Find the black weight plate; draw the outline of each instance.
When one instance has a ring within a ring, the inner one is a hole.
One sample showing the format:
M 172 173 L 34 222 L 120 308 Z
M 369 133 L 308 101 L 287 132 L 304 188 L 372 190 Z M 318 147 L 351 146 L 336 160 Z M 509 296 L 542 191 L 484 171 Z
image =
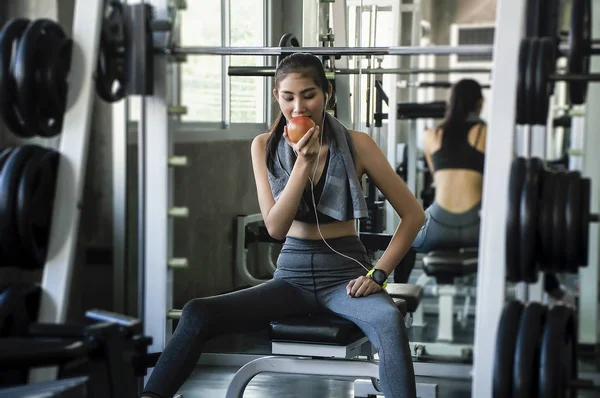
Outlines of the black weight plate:
M 559 18 L 560 0 L 545 0 L 544 5 L 541 9 L 541 21 L 542 19 L 540 35 L 539 36 L 543 37 L 547 37 L 551 38 L 555 45 L 558 43 L 558 37 L 559 33 L 558 28 L 559 22 Z
M 531 39 L 527 38 L 523 38 L 520 43 L 519 54 L 519 70 L 517 84 L 516 116 L 516 123 L 521 125 L 528 124 L 528 107 L 526 85 L 526 80 L 528 60 L 530 52 Z
M 282 48 L 281 54 L 278 58 L 277 66 L 288 56 L 293 52 L 284 52 L 283 47 L 300 47 L 299 41 L 294 34 L 290 33 L 286 33 L 280 38 L 278 46 Z
M 16 266 L 23 260 L 22 256 L 22 246 L 18 237 L 18 229 L 16 223 L 16 205 L 18 186 L 22 171 L 26 165 L 28 160 L 39 147 L 31 145 L 16 147 L 6 161 L 0 172 L 0 245 L 2 248 L 3 259 L 5 264 Z
M 31 261 L 26 263 L 27 268 L 35 269 L 42 268 L 45 264 L 55 192 L 59 155 L 57 151 L 45 149 L 32 155 L 23 171 L 19 184 L 17 199 L 17 223 L 19 235 L 23 247 Z
M 591 26 L 591 0 L 572 0 L 570 31 L 569 36 L 568 71 L 572 74 L 588 74 L 590 67 Z M 568 85 L 569 100 L 571 104 L 580 105 L 586 101 L 588 81 L 571 81 Z
M 39 99 L 40 113 L 41 117 L 39 123 L 43 137 L 52 137 L 61 133 L 66 108 L 68 89 L 67 79 L 70 68 L 72 48 L 72 41 L 66 37 L 58 25 L 54 25 L 52 29 L 47 29 L 44 36 L 46 51 L 44 64 L 39 68 L 39 72 L 41 79 L 41 83 L 38 93 L 43 93 L 44 97 Z
M 514 355 L 513 384 L 512 398 L 530 398 L 536 396 L 537 387 L 536 383 L 537 363 L 539 358 L 541 341 L 542 334 L 544 327 L 546 312 L 546 307 L 539 303 L 531 302 L 524 309 L 520 320 Z
M 578 247 L 580 238 L 579 234 L 581 230 L 580 226 L 581 218 L 581 197 L 581 174 L 577 171 L 567 171 L 567 178 L 568 184 L 567 193 L 567 197 L 565 213 L 566 234 L 567 238 L 565 243 L 566 267 L 563 271 L 573 273 L 578 271 Z
M 60 133 L 60 128 L 55 117 L 49 118 L 41 111 L 49 104 L 44 101 L 48 93 L 44 92 L 46 88 L 46 77 L 49 51 L 65 53 L 61 49 L 51 48 L 57 43 L 62 44 L 64 40 L 54 40 L 61 35 L 62 30 L 58 24 L 48 19 L 38 19 L 30 23 L 26 29 L 20 41 L 15 55 L 14 74 L 17 92 L 17 103 L 26 129 L 33 134 L 48 137 L 54 136 Z M 57 87 L 65 82 L 52 82 Z M 64 109 L 64 104 L 58 104 L 57 106 Z
M 32 136 L 21 124 L 16 103 L 16 86 L 12 72 L 13 66 L 13 51 L 29 23 L 29 19 L 18 18 L 10 21 L 5 24 L 0 32 L 0 112 L 7 127 L 16 135 L 23 138 L 27 138 Z
M 577 262 L 579 266 L 588 266 L 589 236 L 590 199 L 591 191 L 591 181 L 587 178 L 581 178 L 580 185 L 581 190 L 580 195 L 580 214 L 581 220 L 579 224 L 580 230 L 578 234 L 578 249 Z
M 542 0 L 527 0 L 526 11 L 525 37 L 538 37 L 543 36 L 542 31 Z
M 535 95 L 533 104 L 530 104 L 531 107 L 536 109 L 534 124 L 546 126 L 547 123 L 550 99 L 553 91 L 554 83 L 550 81 L 549 76 L 554 73 L 556 64 L 555 43 L 551 38 L 547 37 L 539 38 L 535 77 Z
M 513 282 L 519 282 L 521 278 L 519 265 L 520 261 L 520 205 L 522 193 L 522 187 L 525 179 L 526 163 L 524 158 L 518 157 L 512 161 L 509 183 L 509 193 L 508 210 L 506 224 L 506 280 Z
M 13 149 L 13 148 L 9 147 L 8 148 L 4 148 L 0 153 L 0 173 L 6 161 L 10 155 Z M 7 264 L 7 263 L 4 259 L 2 252 L 2 245 L 0 241 L 0 267 Z
M 540 350 L 538 381 L 538 398 L 562 398 L 568 396 L 567 392 L 569 379 L 568 374 L 573 371 L 574 361 L 575 358 L 569 356 L 569 344 L 577 338 L 574 315 L 572 309 L 565 306 L 557 305 L 549 310 L 547 315 L 542 338 L 542 342 Z
M 527 68 L 525 76 L 525 94 L 526 102 L 527 124 L 534 124 L 538 118 L 537 111 L 538 107 L 537 104 L 536 79 L 537 61 L 540 44 L 538 38 L 532 38 L 530 42 L 527 65 Z
M 105 17 L 102 26 L 98 58 L 96 78 L 95 78 L 97 94 L 106 102 L 113 103 L 122 99 L 125 95 L 126 74 L 125 73 L 126 39 L 125 21 L 124 17 L 122 4 L 118 1 L 111 1 L 106 4 Z
M 520 262 L 520 279 L 527 283 L 534 283 L 538 280 L 537 253 L 538 207 L 538 201 L 540 194 L 543 165 L 542 161 L 537 158 L 530 158 L 526 160 L 525 178 L 522 185 L 522 190 L 520 204 L 520 240 L 519 244 Z
M 520 322 L 521 315 L 523 310 L 523 304 L 518 301 L 510 301 L 505 304 L 500 319 L 497 332 L 494 357 L 493 384 L 493 398 L 503 398 L 511 396 L 513 381 L 513 370 L 515 349 Z
M 566 242 L 567 238 L 566 231 L 566 214 L 567 192 L 568 184 L 567 175 L 565 171 L 560 171 L 555 174 L 555 187 L 556 191 L 554 197 L 552 212 L 552 227 L 553 231 L 552 244 L 552 259 L 551 270 L 557 272 L 563 272 L 566 259 Z
M 551 269 L 552 261 L 553 229 L 553 205 L 556 188 L 555 177 L 556 171 L 549 169 L 545 169 L 542 178 L 542 193 L 539 205 L 539 221 L 538 246 L 541 258 L 540 265 L 543 271 L 547 271 Z

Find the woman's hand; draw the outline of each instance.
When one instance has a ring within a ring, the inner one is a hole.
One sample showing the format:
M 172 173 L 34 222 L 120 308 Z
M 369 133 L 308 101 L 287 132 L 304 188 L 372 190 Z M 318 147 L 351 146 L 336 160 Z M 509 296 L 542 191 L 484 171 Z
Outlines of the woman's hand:
M 346 290 L 349 297 L 365 297 L 371 294 L 379 292 L 382 288 L 371 278 L 366 276 L 362 276 L 350 281 L 347 286 Z
M 298 160 L 301 160 L 311 164 L 315 162 L 318 156 L 320 147 L 320 130 L 318 125 L 308 130 L 306 134 L 296 143 L 293 143 L 289 138 L 287 131 L 287 126 L 284 126 L 284 131 L 283 136 L 287 143 L 291 146 L 298 157 Z

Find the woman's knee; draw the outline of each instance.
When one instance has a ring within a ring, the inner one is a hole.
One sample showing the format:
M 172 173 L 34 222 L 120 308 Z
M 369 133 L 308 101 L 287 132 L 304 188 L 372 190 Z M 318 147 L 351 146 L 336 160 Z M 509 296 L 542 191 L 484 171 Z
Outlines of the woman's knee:
M 210 302 L 205 299 L 192 299 L 185 304 L 182 310 L 181 317 L 179 321 L 179 325 L 186 325 L 186 327 L 191 327 L 198 330 L 202 329 L 211 324 L 211 321 L 214 317 L 214 312 L 211 308 Z

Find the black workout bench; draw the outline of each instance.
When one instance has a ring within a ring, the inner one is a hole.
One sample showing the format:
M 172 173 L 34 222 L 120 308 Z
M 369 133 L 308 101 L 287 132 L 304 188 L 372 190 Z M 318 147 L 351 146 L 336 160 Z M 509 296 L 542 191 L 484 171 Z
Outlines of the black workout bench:
M 321 314 L 298 317 L 292 317 L 271 321 L 269 332 L 272 343 L 272 353 L 279 356 L 270 356 L 257 359 L 248 363 L 237 372 L 229 386 L 226 398 L 241 398 L 247 385 L 254 376 L 263 372 L 270 372 L 292 374 L 338 376 L 355 379 L 354 385 L 355 397 L 365 397 L 382 393 L 378 383 L 379 370 L 378 362 L 374 360 L 375 351 L 365 335 L 354 323 L 334 314 Z M 422 289 L 419 285 L 397 284 L 388 284 L 387 290 L 397 307 L 406 318 L 411 318 L 411 314 L 418 308 L 422 294 Z M 418 396 L 422 398 L 437 398 L 437 385 L 417 383 Z M 359 356 L 364 356 L 368 359 L 354 359 Z
M 457 250 L 442 250 L 429 252 L 423 259 L 423 269 L 426 275 L 435 278 L 437 283 L 436 292 L 439 298 L 439 309 L 438 314 L 439 318 L 437 340 L 441 342 L 453 342 L 454 338 L 453 332 L 454 318 L 454 297 L 458 294 L 460 289 L 456 285 L 459 279 L 476 274 L 478 262 L 478 248 L 464 248 Z M 419 347 L 417 357 L 421 354 L 425 345 L 429 354 L 444 356 L 470 356 L 471 348 L 455 344 L 448 346 L 437 346 L 433 343 L 423 344 L 414 342 L 415 347 Z M 464 307 L 468 309 L 468 300 Z M 462 318 L 466 320 L 466 314 L 463 314 Z

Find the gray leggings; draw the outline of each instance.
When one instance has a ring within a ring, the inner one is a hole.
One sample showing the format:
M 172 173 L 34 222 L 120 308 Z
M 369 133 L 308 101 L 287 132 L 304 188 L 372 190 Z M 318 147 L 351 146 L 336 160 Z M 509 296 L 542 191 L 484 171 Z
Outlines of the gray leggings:
M 260 285 L 231 293 L 211 297 L 194 299 L 184 306 L 181 318 L 175 332 L 158 361 L 142 395 L 153 397 L 171 398 L 193 371 L 200 356 L 203 344 L 210 338 L 226 334 L 248 332 L 266 327 L 270 321 L 278 318 L 313 313 L 333 312 L 357 324 L 379 352 L 379 367 L 381 387 L 386 398 L 416 398 L 416 383 L 403 316 L 397 309 L 389 295 L 384 291 L 365 297 L 351 298 L 346 295 L 346 286 L 350 280 L 366 273 L 365 269 L 358 264 L 331 251 L 322 241 L 303 240 L 287 237 L 277 261 L 277 270 L 273 279 Z M 366 265 L 368 260 L 365 249 L 357 236 L 326 240 L 332 248 Z
M 453 213 L 445 210 L 435 202 L 425 210 L 426 220 L 412 245 L 413 250 L 419 252 L 428 252 L 434 250 L 455 250 L 459 248 L 478 247 L 480 227 L 480 218 L 481 202 L 465 212 L 457 213 Z

